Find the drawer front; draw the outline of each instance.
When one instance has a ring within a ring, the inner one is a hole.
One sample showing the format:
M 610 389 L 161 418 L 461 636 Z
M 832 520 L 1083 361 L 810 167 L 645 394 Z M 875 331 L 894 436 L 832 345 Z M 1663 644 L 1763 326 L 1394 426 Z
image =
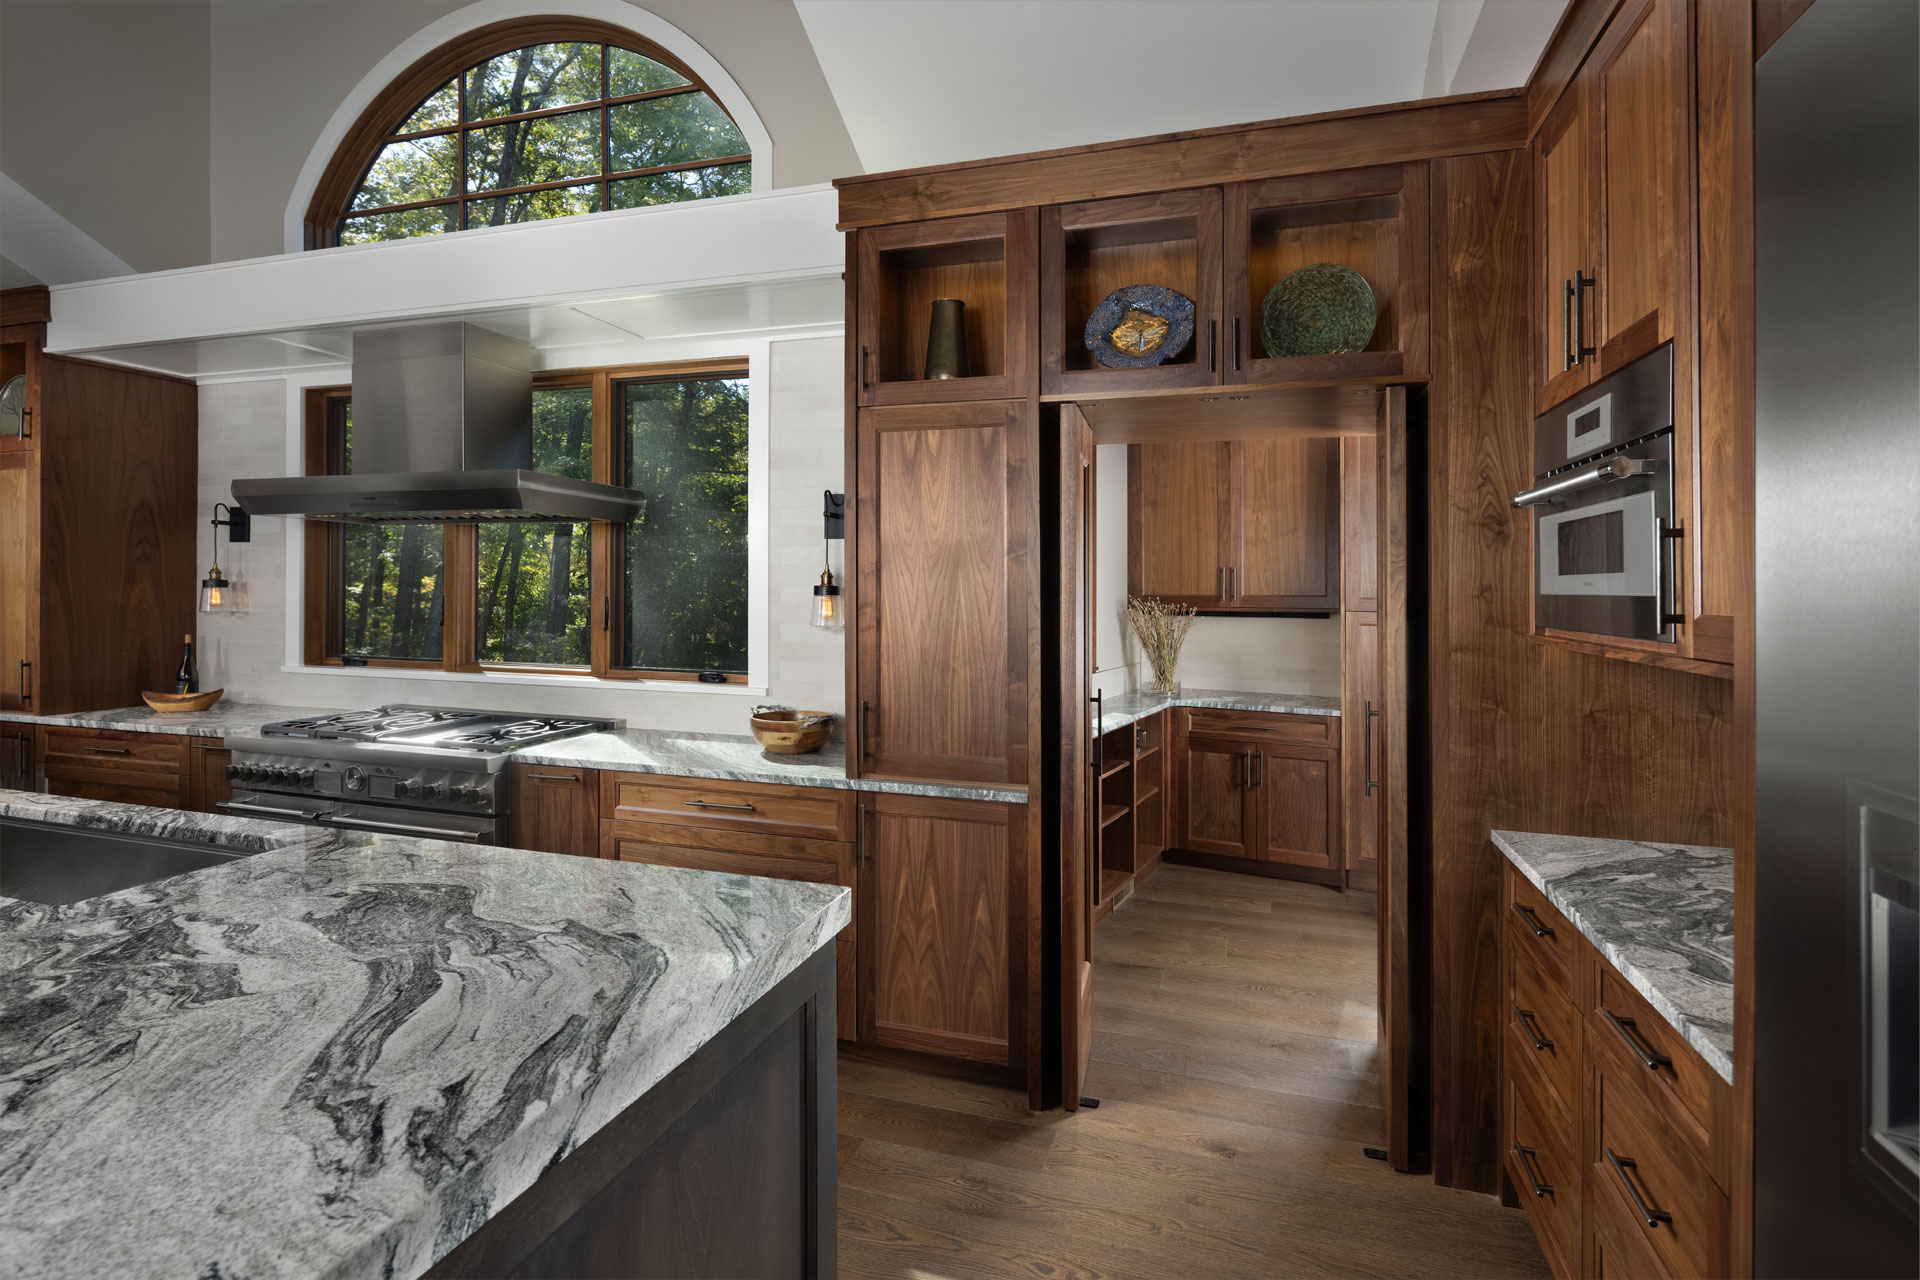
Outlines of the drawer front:
M 1270 741 L 1335 746 L 1338 719 L 1334 717 L 1251 712 L 1210 708 L 1181 708 L 1182 728 L 1186 734 L 1227 735 L 1258 738 Z
M 1691 1150 L 1647 1103 L 1640 1081 L 1624 1073 L 1610 1058 L 1602 1058 L 1590 1076 L 1594 1089 L 1596 1147 L 1587 1169 L 1595 1198 L 1625 1211 L 1636 1235 L 1657 1255 L 1666 1271 L 1683 1278 L 1724 1275 L 1727 1201 Z
M 1573 974 L 1580 936 L 1536 887 L 1504 860 L 1505 904 L 1503 914 L 1515 931 L 1509 934 L 1519 943 L 1519 950 L 1531 955 L 1544 979 L 1568 999 L 1574 999 Z
M 1503 1087 L 1507 1116 L 1507 1147 L 1504 1157 L 1508 1175 L 1556 1276 L 1565 1278 L 1576 1274 L 1581 1240 L 1580 1224 L 1582 1201 L 1579 1160 L 1574 1155 L 1577 1146 L 1559 1118 L 1540 1115 L 1521 1083 L 1510 1076 Z
M 1585 1220 L 1585 1275 L 1591 1280 L 1671 1280 L 1671 1274 L 1648 1244 L 1620 1197 L 1590 1175 L 1587 1180 L 1583 1205 Z
M 1510 1071 L 1529 1073 L 1537 1085 L 1536 1094 L 1556 1105 L 1562 1118 L 1579 1114 L 1574 1104 L 1579 1095 L 1582 1024 L 1574 1006 L 1539 972 L 1538 961 L 1520 939 L 1509 937 L 1508 987 L 1504 1011 L 1507 1026 L 1506 1058 Z
M 1710 1160 L 1713 1092 L 1726 1086 L 1690 1045 L 1609 965 L 1599 961 L 1596 1003 L 1589 1023 L 1591 1037 L 1607 1045 L 1608 1057 L 1646 1093 L 1649 1102 L 1676 1130 L 1686 1136 L 1700 1160 Z
M 185 740 L 170 735 L 56 728 L 43 729 L 43 763 L 49 768 L 102 769 L 120 772 L 135 771 L 145 774 L 160 772 L 184 776 L 187 763 L 187 745 Z
M 853 797 L 850 792 L 830 789 L 603 772 L 602 817 L 623 821 L 637 821 L 845 841 L 853 839 Z

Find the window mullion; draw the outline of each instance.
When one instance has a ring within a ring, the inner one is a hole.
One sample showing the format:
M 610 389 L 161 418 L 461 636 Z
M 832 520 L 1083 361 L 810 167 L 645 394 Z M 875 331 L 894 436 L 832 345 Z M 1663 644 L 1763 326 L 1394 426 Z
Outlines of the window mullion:
M 478 581 L 477 526 L 469 523 L 443 525 L 442 572 L 445 578 L 442 600 L 443 669 L 448 672 L 478 670 L 476 634 Z
M 616 616 L 624 616 L 623 575 L 619 572 L 617 546 L 620 531 L 609 521 L 595 521 L 590 527 L 590 577 L 597 616 L 590 620 L 590 667 L 593 675 L 605 678 L 613 668 Z M 608 371 L 598 370 L 592 377 L 591 444 L 591 477 L 598 483 L 617 484 L 618 457 L 612 426 L 614 415 L 614 384 Z

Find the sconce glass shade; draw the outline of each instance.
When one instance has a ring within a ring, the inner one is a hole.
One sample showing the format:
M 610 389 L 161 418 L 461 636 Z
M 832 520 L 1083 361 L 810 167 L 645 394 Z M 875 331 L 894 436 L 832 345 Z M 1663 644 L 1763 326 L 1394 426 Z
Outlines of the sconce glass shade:
M 814 602 L 811 626 L 827 630 L 840 630 L 843 626 L 843 611 L 840 587 L 834 583 L 831 568 L 824 569 L 819 582 L 813 589 Z
M 201 583 L 198 610 L 203 613 L 226 612 L 231 606 L 233 598 L 232 584 L 224 577 L 217 563 L 209 571 L 208 575 Z

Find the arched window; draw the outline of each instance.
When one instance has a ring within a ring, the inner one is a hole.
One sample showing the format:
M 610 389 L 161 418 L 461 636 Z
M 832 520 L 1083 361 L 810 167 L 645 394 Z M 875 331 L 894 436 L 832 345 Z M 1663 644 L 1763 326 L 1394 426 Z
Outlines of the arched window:
M 691 69 L 671 54 L 631 32 L 589 20 L 540 19 L 494 24 L 438 49 L 410 67 L 360 116 L 315 190 L 307 221 L 307 247 L 370 242 L 746 192 L 752 187 L 750 149 L 737 124 Z

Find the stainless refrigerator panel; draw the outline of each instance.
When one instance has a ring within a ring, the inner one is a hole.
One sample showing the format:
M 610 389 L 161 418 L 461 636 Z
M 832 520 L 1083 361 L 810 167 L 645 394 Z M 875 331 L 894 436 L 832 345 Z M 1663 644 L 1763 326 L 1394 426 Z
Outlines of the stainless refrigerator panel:
M 1911 930 L 1896 910 L 1902 891 L 1884 872 L 1899 865 L 1900 812 L 1920 789 L 1920 225 L 1920 9 L 1911 3 L 1827 3 L 1815 4 L 1756 67 L 1756 457 L 1757 657 L 1755 1263 L 1760 1276 L 1913 1276 L 1920 1250 L 1910 1189 L 1868 1137 L 1873 1114 L 1910 1115 L 1911 1099 L 1874 1099 L 1875 956 L 1911 954 Z M 1914 1022 L 1881 1015 L 1879 1048 L 1894 1055 L 1893 1080 L 1912 1080 Z

